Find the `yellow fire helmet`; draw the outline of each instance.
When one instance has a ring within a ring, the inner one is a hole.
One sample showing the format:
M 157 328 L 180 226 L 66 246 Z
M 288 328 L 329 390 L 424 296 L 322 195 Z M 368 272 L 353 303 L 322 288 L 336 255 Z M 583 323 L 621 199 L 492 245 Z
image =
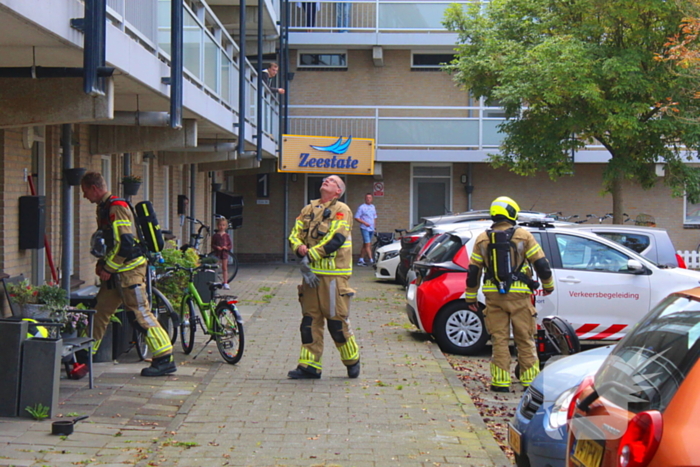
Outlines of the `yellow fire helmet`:
M 490 213 L 491 217 L 500 215 L 504 216 L 508 219 L 516 222 L 518 215 L 520 209 L 517 203 L 509 197 L 501 196 L 494 200 L 491 205 L 490 209 Z
M 38 321 L 33 319 L 25 318 L 22 320 L 29 322 L 28 332 L 27 334 L 27 338 L 45 338 L 49 337 L 49 333 L 46 327 L 39 325 Z

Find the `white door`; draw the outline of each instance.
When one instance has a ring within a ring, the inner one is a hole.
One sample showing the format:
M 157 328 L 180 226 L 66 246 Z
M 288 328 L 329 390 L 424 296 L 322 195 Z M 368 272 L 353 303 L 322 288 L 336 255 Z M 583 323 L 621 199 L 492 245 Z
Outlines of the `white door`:
M 557 297 L 557 314 L 571 323 L 581 339 L 603 340 L 620 338 L 629 330 L 629 326 L 635 323 L 648 312 L 650 305 L 650 275 L 643 275 L 634 274 L 627 269 L 627 263 L 630 258 L 623 251 L 615 249 L 608 245 L 591 239 L 567 234 L 555 233 L 556 244 L 553 249 L 558 250 L 561 262 L 553 269 L 555 280 L 555 293 Z

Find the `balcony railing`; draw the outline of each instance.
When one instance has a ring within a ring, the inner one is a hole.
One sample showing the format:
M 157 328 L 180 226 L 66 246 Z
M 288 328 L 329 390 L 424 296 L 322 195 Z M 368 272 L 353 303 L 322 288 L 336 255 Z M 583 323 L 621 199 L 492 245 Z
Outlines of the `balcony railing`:
M 235 114 L 239 114 L 239 48 L 206 2 L 202 0 L 184 1 L 184 32 L 183 37 L 185 78 L 228 108 Z M 171 47 L 170 40 L 170 22 L 171 0 L 107 0 L 109 19 L 113 24 L 138 41 L 156 56 L 169 63 Z M 263 132 L 276 140 L 278 123 L 276 118 L 279 114 L 277 97 L 265 88 L 263 94 Z M 256 129 L 257 101 L 255 92 L 257 88 L 257 73 L 252 65 L 246 59 L 246 80 L 248 88 L 246 94 L 246 121 Z
M 290 18 L 290 32 L 372 32 L 392 33 L 401 32 L 448 32 L 442 24 L 445 9 L 452 3 L 470 3 L 465 1 L 457 2 L 431 1 L 399 1 L 372 0 L 368 1 L 351 1 L 343 2 L 331 1 L 309 2 L 296 2 L 292 4 Z
M 350 106 L 290 106 L 289 134 L 328 136 L 351 136 L 375 139 L 377 148 L 433 148 L 456 149 L 490 149 L 499 147 L 503 136 L 498 130 L 498 125 L 504 121 L 501 109 L 481 106 L 466 107 Z

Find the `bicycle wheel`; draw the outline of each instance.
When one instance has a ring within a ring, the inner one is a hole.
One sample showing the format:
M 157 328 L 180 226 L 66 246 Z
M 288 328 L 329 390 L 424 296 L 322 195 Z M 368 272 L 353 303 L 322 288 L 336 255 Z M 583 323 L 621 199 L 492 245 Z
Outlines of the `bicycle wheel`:
M 175 313 L 171 303 L 158 289 L 154 288 L 152 290 L 152 311 L 163 328 L 170 338 L 172 344 L 176 344 L 178 332 L 178 327 L 174 322 Z
M 228 254 L 227 273 L 227 277 L 224 278 L 222 272 L 223 270 L 221 264 L 217 265 L 217 280 L 223 283 L 229 284 L 236 276 L 238 272 L 239 267 L 237 259 L 235 255 L 232 251 L 228 250 L 227 252 Z M 219 264 L 220 260 L 218 254 L 219 252 L 212 251 L 207 255 L 207 258 L 216 259 Z
M 186 296 L 183 299 L 180 312 L 180 334 L 182 347 L 185 354 L 189 354 L 193 351 L 196 327 L 195 318 L 195 303 L 190 297 Z
M 141 361 L 145 360 L 148 354 L 148 347 L 146 341 L 146 335 L 140 328 L 136 322 L 134 322 L 133 333 L 133 339 L 136 350 L 138 356 Z
M 222 300 L 218 305 L 216 309 L 216 319 L 214 325 L 215 338 L 219 352 L 225 361 L 230 364 L 234 364 L 241 360 L 244 348 L 244 334 L 242 320 L 238 311 L 234 305 Z

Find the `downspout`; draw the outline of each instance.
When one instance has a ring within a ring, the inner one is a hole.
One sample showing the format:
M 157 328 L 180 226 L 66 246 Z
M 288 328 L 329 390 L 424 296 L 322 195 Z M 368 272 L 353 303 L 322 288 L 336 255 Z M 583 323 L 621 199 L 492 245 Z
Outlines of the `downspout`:
M 171 60 L 170 91 L 170 125 L 172 129 L 182 129 L 183 86 L 183 0 L 171 0 Z
M 239 37 L 240 44 L 239 45 L 239 112 L 238 135 L 238 153 L 240 157 L 245 151 L 245 134 L 246 112 L 246 10 L 246 4 L 245 0 L 241 0 L 240 5 L 239 20 L 240 24 Z
M 84 81 L 84 93 L 94 96 L 100 96 L 104 95 L 104 80 L 98 77 L 98 68 L 104 68 L 106 56 L 105 50 L 106 38 L 106 0 L 86 0 L 84 8 L 84 49 L 83 53 Z
M 195 200 L 196 192 L 195 188 L 196 178 L 196 169 L 195 164 L 190 164 L 190 217 L 193 219 L 195 218 L 195 212 L 196 198 Z M 194 220 L 191 220 L 190 221 L 190 226 L 189 239 L 191 240 L 193 235 L 196 233 Z
M 263 55 L 262 51 L 263 43 L 263 1 L 258 1 L 257 18 L 258 22 L 257 33 L 257 89 L 257 115 L 256 156 L 258 161 L 262 161 L 263 112 L 263 88 L 262 77 Z
M 281 53 L 283 58 L 282 75 L 285 85 L 284 90 L 289 92 L 289 84 L 288 80 L 289 74 L 289 58 L 288 35 L 290 12 L 289 0 L 283 0 L 282 6 L 283 10 L 283 17 L 280 44 L 281 42 Z M 283 225 L 284 232 L 283 247 L 283 262 L 288 264 L 289 246 L 287 239 L 289 235 L 289 192 L 290 178 L 288 173 L 284 174 L 284 202 Z M 285 92 L 279 102 L 284 106 L 279 116 L 281 133 L 278 137 L 278 163 L 281 163 L 283 144 L 282 134 L 288 134 L 288 127 L 287 123 L 288 119 L 288 92 Z
M 71 274 L 73 262 L 73 239 L 74 235 L 73 222 L 74 213 L 73 204 L 73 187 L 68 184 L 67 177 L 64 176 L 62 187 L 62 228 L 61 249 L 62 253 L 61 264 L 61 286 L 70 296 L 71 290 Z M 71 124 L 61 124 L 61 144 L 63 160 L 63 172 L 65 175 L 67 169 L 73 168 L 73 161 Z
M 123 173 L 125 177 L 132 175 L 131 154 L 129 153 L 125 153 L 123 159 Z M 125 195 L 124 197 L 127 201 L 127 202 L 131 203 L 131 195 Z

